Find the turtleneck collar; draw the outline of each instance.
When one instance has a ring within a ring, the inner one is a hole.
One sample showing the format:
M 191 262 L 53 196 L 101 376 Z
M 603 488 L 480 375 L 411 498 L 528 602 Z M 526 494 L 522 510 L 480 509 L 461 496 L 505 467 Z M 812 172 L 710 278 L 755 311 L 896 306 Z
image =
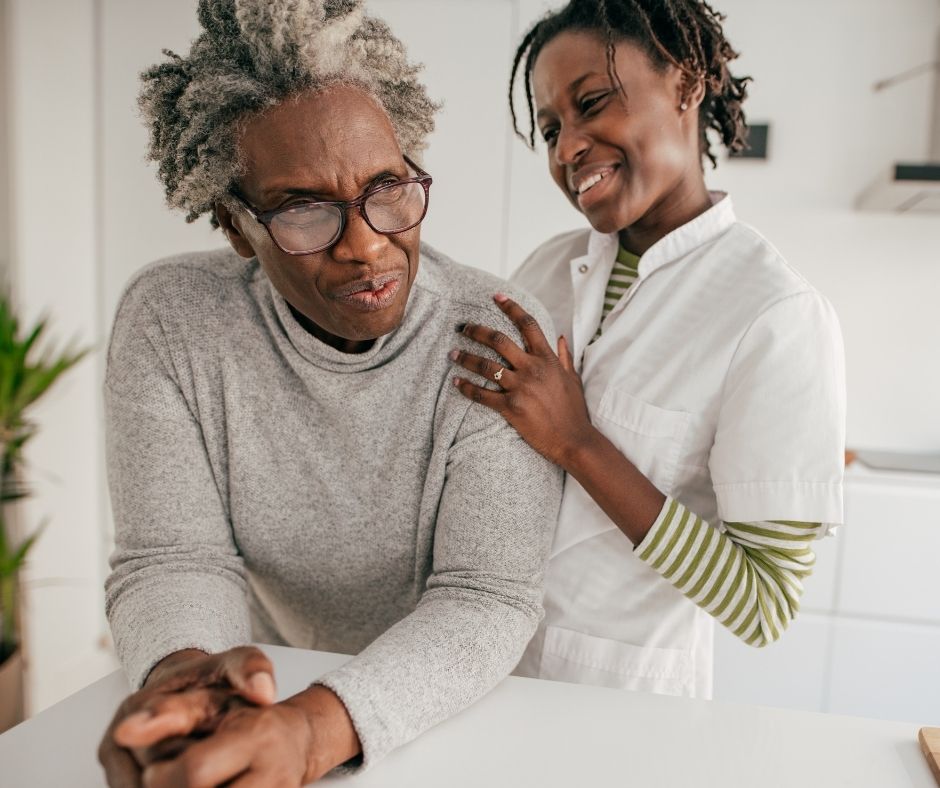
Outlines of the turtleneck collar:
M 361 353 L 345 353 L 329 345 L 308 332 L 293 314 L 288 303 L 266 276 L 259 265 L 259 275 L 265 279 L 267 298 L 276 318 L 276 326 L 272 326 L 272 330 L 279 330 L 296 352 L 314 366 L 337 373 L 360 373 L 380 367 L 397 356 L 408 343 L 422 321 L 421 316 L 425 309 L 427 296 L 421 287 L 423 266 L 419 265 L 419 270 L 411 290 L 402 322 L 394 331 L 376 339 L 372 347 Z

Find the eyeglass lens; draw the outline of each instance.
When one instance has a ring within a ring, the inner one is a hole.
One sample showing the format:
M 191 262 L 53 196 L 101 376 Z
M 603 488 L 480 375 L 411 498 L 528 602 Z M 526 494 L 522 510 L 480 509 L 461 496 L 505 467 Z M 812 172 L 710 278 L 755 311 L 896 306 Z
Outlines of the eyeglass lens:
M 307 203 L 277 214 L 270 220 L 270 229 L 277 243 L 284 249 L 290 251 L 316 250 L 328 246 L 337 239 L 342 229 L 344 217 L 341 207 L 336 205 Z M 411 182 L 391 185 L 377 190 L 364 199 L 363 208 L 367 221 L 377 232 L 388 233 L 401 232 L 414 226 L 420 222 L 425 211 L 426 193 L 421 183 Z

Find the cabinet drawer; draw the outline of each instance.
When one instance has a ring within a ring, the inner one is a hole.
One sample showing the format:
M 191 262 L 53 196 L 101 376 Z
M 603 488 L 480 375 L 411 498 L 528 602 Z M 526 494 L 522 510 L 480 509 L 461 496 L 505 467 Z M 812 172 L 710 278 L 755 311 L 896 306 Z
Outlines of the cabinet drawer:
M 846 524 L 836 538 L 842 541 L 841 579 L 838 601 L 839 612 L 884 618 L 896 618 L 940 622 L 940 573 L 936 569 L 940 553 L 940 486 L 890 484 L 872 480 L 852 480 L 847 482 L 845 500 Z
M 827 710 L 834 713 L 912 722 L 929 725 L 940 725 L 940 681 L 936 678 L 940 661 L 940 626 L 842 620 L 834 622 L 832 669 Z
M 821 711 L 825 694 L 825 672 L 830 623 L 828 618 L 802 613 L 797 618 L 779 641 L 760 649 L 747 646 L 724 628 L 716 625 L 715 640 L 715 671 L 714 698 L 722 701 L 790 708 L 812 711 Z
M 801 609 L 804 613 L 830 612 L 834 611 L 837 583 L 837 563 L 845 528 L 841 526 L 835 535 L 825 537 L 812 543 L 812 548 L 816 556 L 816 563 L 811 576 L 804 581 L 804 592 L 801 602 Z M 798 615 L 797 622 L 802 617 Z

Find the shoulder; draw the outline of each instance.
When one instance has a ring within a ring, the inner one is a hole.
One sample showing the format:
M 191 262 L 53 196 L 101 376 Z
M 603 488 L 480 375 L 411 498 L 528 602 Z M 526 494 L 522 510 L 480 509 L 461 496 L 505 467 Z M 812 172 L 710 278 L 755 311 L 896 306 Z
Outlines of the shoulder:
M 138 318 L 147 313 L 162 319 L 185 319 L 213 312 L 241 294 L 248 293 L 248 284 L 258 272 L 257 261 L 242 258 L 229 248 L 209 251 L 179 254 L 156 261 L 144 267 L 131 278 L 125 287 L 117 309 L 118 318 L 128 315 Z
M 756 229 L 747 223 L 736 221 L 727 232 L 718 238 L 715 245 L 721 259 L 721 264 L 725 269 L 725 277 L 740 282 L 747 282 L 753 290 L 773 300 L 803 293 L 813 293 L 817 292 L 810 282 L 793 266 L 771 242 Z
M 448 313 L 448 317 L 455 325 L 462 322 L 472 322 L 492 325 L 503 330 L 512 325 L 493 300 L 494 294 L 501 293 L 516 301 L 539 322 L 548 337 L 554 330 L 548 313 L 540 302 L 524 289 L 488 272 L 458 263 L 426 244 L 421 245 L 421 273 L 415 285 L 431 292 Z
M 830 345 L 838 351 L 841 346 L 841 330 L 836 312 L 828 298 L 811 284 L 759 231 L 742 222 L 737 222 L 715 243 L 718 254 L 714 256 L 715 276 L 726 300 L 723 305 L 717 296 L 716 301 L 727 314 L 741 318 L 739 350 L 757 340 L 765 350 L 772 348 L 785 352 L 809 353 L 812 349 Z
M 689 300 L 699 300 L 723 324 L 731 320 L 745 327 L 762 318 L 802 308 L 835 315 L 828 300 L 760 232 L 746 223 L 735 221 L 728 229 L 696 251 L 678 273 L 677 277 L 669 278 L 669 287 L 683 290 Z

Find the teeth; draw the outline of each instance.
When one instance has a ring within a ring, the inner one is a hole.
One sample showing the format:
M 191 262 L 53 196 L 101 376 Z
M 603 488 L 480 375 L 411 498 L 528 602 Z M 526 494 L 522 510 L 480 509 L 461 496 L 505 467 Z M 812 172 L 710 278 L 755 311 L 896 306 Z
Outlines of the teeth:
M 607 173 L 598 173 L 584 181 L 580 186 L 578 190 L 578 194 L 581 195 L 593 187 L 607 176 Z

